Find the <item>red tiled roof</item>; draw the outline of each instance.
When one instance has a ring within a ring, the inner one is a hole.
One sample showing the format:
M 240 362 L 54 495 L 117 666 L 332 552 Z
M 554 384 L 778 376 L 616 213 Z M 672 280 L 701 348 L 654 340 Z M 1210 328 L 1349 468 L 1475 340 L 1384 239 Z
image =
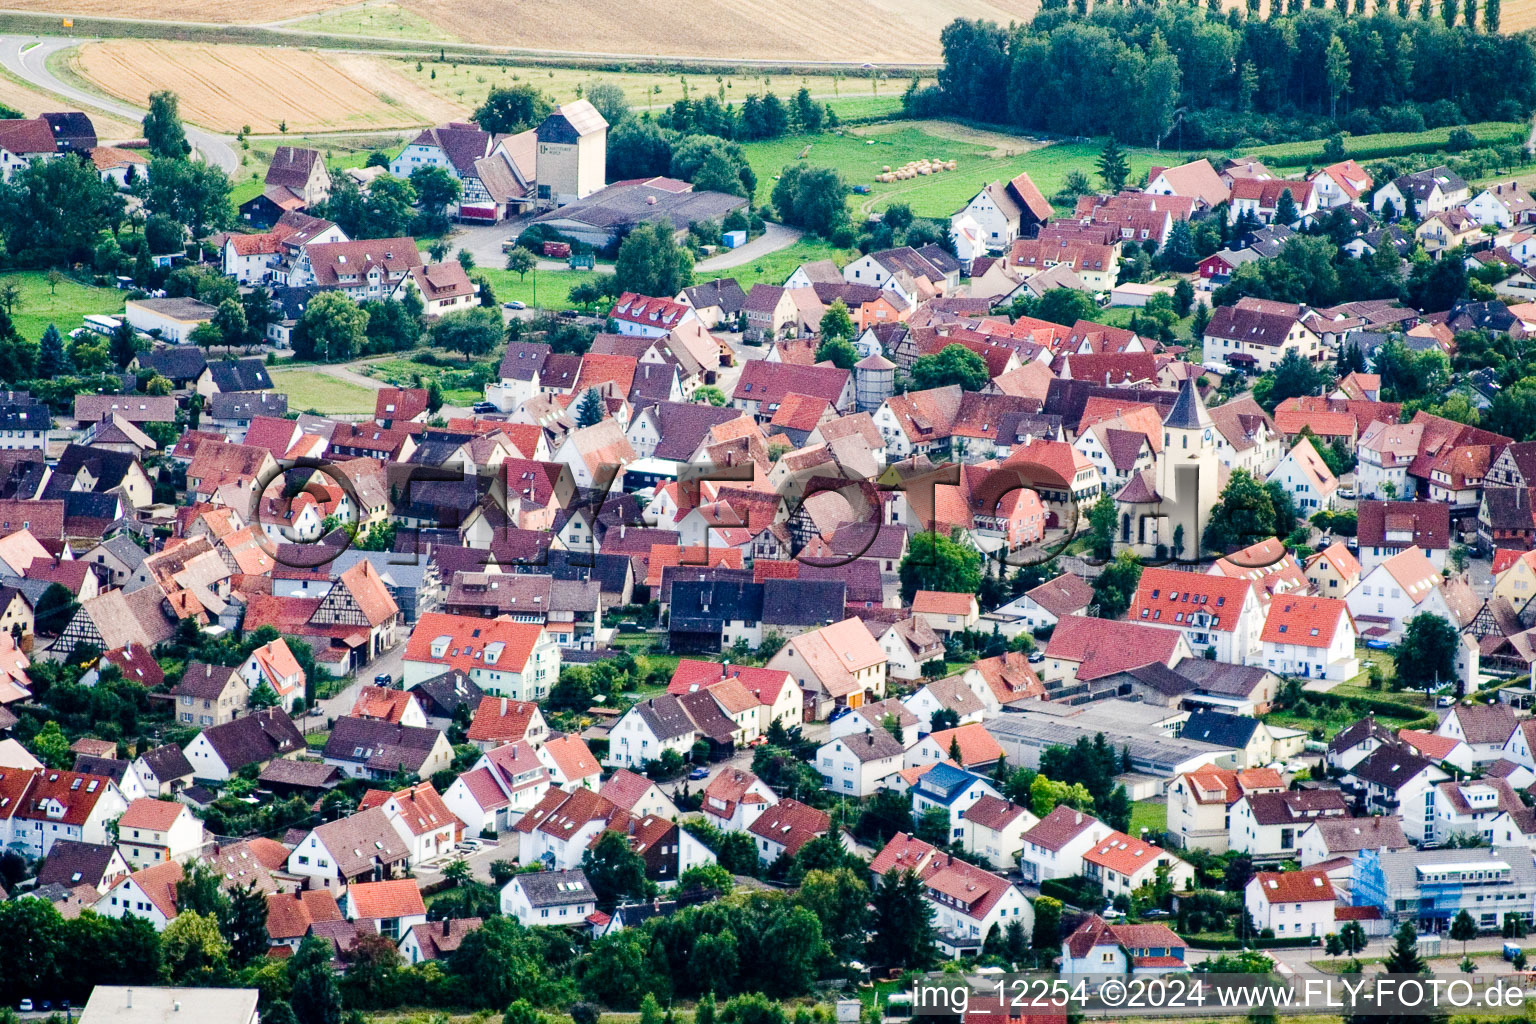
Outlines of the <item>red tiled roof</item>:
M 1147 568 L 1143 572 L 1128 613 L 1133 621 L 1182 627 L 1191 625 L 1194 614 L 1203 613 L 1210 617 L 1209 628 L 1228 633 L 1236 628 L 1240 614 L 1251 588 L 1246 581 L 1218 575 L 1192 573 L 1160 568 Z
M 792 799 L 785 799 L 761 813 L 748 829 L 750 833 L 783 847 L 786 854 L 793 855 L 806 843 L 818 836 L 826 834 L 831 828 L 831 818 L 824 812 Z
M 1047 657 L 1078 663 L 1077 678 L 1084 682 L 1155 663 L 1166 665 L 1173 656 L 1181 639 L 1180 632 L 1141 625 L 1137 622 L 1097 619 L 1074 614 L 1059 619 L 1046 648 Z
M 385 881 L 354 883 L 347 888 L 347 898 L 356 920 L 379 920 L 412 916 L 425 916 L 426 910 L 419 887 L 414 879 L 406 878 Z
M 1257 872 L 1253 877 L 1264 899 L 1269 903 L 1334 902 L 1336 895 L 1326 872 L 1312 867 L 1288 872 Z
M 119 828 L 133 828 L 162 831 L 169 830 L 180 816 L 186 805 L 173 801 L 168 801 L 145 797 L 135 800 L 130 804 L 119 820 Z
M 508 743 L 523 739 L 536 714 L 539 710 L 536 704 L 492 696 L 484 696 L 481 701 L 472 719 L 466 738 L 471 742 L 497 742 Z
M 1283 594 L 1272 600 L 1260 640 L 1265 643 L 1294 644 L 1306 647 L 1324 649 L 1328 647 L 1341 623 L 1353 621 L 1344 600 Z
M 1165 850 L 1120 832 L 1112 832 L 1097 843 L 1083 855 L 1084 861 L 1118 872 L 1128 877 L 1132 877 L 1165 854 Z
M 976 765 L 994 763 L 1004 755 L 997 741 L 981 723 L 972 722 L 961 726 L 932 733 L 929 738 L 947 755 L 952 744 L 959 743 L 961 766 L 969 768 Z

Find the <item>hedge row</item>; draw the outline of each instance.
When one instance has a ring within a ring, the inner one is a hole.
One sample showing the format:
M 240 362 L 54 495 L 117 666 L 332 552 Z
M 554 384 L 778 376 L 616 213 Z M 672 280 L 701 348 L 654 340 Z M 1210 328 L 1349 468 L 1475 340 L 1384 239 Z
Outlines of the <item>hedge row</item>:
M 1039 886 L 1041 895 L 1056 899 L 1067 905 L 1088 909 L 1097 909 L 1102 900 L 1102 894 L 1094 884 L 1080 878 L 1075 880 L 1078 884 L 1062 879 L 1043 879 Z
M 1464 128 L 1471 133 L 1480 147 L 1523 144 L 1528 136 L 1529 126 L 1518 122 L 1482 122 L 1468 125 L 1442 127 L 1419 132 L 1383 133 L 1344 137 L 1344 150 L 1347 156 L 1358 161 L 1389 158 L 1424 152 L 1436 152 L 1447 148 L 1451 131 Z M 1297 167 L 1324 163 L 1323 148 L 1327 140 L 1320 139 L 1266 145 L 1247 150 L 1245 154 L 1277 167 Z

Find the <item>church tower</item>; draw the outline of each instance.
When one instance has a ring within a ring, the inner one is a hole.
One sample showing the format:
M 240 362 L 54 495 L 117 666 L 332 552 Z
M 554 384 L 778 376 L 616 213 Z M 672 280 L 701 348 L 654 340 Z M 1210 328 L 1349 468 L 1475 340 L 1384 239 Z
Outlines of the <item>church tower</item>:
M 1162 499 L 1158 512 L 1168 518 L 1167 532 L 1160 537 L 1172 551 L 1175 530 L 1182 525 L 1182 558 L 1198 556 L 1203 532 L 1220 494 L 1219 465 L 1214 424 L 1192 380 L 1186 379 L 1174 405 L 1163 422 L 1163 449 L 1157 461 L 1157 490 Z

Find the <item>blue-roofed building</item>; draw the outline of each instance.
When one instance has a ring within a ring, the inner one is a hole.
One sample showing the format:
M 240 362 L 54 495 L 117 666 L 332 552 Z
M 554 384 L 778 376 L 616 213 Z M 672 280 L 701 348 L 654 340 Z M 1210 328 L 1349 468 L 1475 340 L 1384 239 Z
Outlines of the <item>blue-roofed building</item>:
M 945 763 L 940 762 L 919 777 L 911 788 L 912 807 L 914 819 L 920 819 L 926 811 L 936 808 L 948 811 L 952 839 L 962 839 L 963 829 L 962 814 L 984 796 L 1002 797 L 1000 793 L 983 777 Z

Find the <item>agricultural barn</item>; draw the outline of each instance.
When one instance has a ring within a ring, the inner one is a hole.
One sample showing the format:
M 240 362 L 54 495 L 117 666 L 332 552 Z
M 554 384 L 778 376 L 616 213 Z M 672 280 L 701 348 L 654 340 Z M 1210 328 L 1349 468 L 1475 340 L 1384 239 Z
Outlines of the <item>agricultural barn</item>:
M 605 247 L 619 240 L 625 232 L 644 222 L 667 220 L 680 236 L 691 224 L 722 220 L 733 211 L 746 206 L 746 198 L 724 193 L 694 191 L 690 183 L 658 176 L 649 180 L 619 183 L 538 217 L 534 223 L 546 224 L 565 236 L 599 247 Z

